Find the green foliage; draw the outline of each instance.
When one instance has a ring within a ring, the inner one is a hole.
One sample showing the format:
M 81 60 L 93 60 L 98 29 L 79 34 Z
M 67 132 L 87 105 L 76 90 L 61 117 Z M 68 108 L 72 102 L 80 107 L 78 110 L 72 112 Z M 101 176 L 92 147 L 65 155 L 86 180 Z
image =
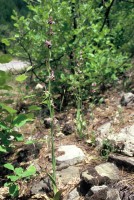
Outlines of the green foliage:
M 24 178 L 31 178 L 29 177 L 35 175 L 36 172 L 36 168 L 33 166 L 32 165 L 30 166 L 25 170 L 21 167 L 15 168 L 14 167 L 12 164 L 8 163 L 7 163 L 3 166 L 6 168 L 12 171 L 13 171 L 13 175 L 8 175 L 7 177 L 9 180 L 10 181 L 6 183 L 5 186 L 9 187 L 9 194 L 13 197 L 17 197 L 19 193 L 19 188 L 17 182 L 18 180 L 22 180 Z
M 101 151 L 101 155 L 104 159 L 108 159 L 108 157 L 110 153 L 115 151 L 115 149 L 112 143 L 108 140 L 104 140 L 102 146 Z
M 33 119 L 30 114 L 17 114 L 17 111 L 13 108 L 11 107 L 10 102 L 11 101 L 9 101 L 4 102 L 0 102 L 0 113 L 1 111 L 0 120 L 0 155 L 2 154 L 4 155 L 9 152 L 10 152 L 13 147 L 15 146 L 14 142 L 20 142 L 24 141 L 23 135 L 18 132 L 15 128 L 19 128 L 23 126 L 28 122 L 33 120 Z M 20 167 L 14 168 L 14 166 L 10 163 L 6 163 L 5 162 L 4 167 L 14 172 L 10 175 L 7 175 L 7 178 L 10 180 L 4 185 L 9 187 L 9 192 L 12 198 L 13 197 L 17 197 L 19 193 L 19 187 L 17 181 L 25 178 L 29 178 L 31 176 L 35 174 L 36 170 L 34 166 L 29 166 L 25 171 L 24 169 Z M 6 72 L 2 71 L 0 71 L 0 76 L 1 92 L 6 98 L 7 93 L 4 92 L 7 90 L 12 90 L 8 83 L 10 79 L 10 74 Z M 19 76 L 21 77 L 17 77 L 17 81 L 21 82 L 25 80 L 26 76 L 24 75 Z M 38 109 L 36 108 L 38 107 L 34 106 L 29 110 L 31 110 Z M 9 104 L 5 103 L 9 102 Z
M 52 1 L 50 2 L 42 0 L 34 4 L 26 0 L 29 11 L 29 17 L 20 16 L 15 11 L 12 17 L 13 21 L 14 19 L 15 35 L 10 39 L 14 44 L 16 40 L 16 46 L 10 51 L 15 52 L 17 56 L 22 57 L 29 61 L 32 67 L 28 71 L 34 72 L 36 76 L 35 80 L 40 80 L 48 85 L 48 72 L 46 64 L 49 58 L 48 52 L 45 46 L 45 41 L 51 41 L 52 45 L 51 51 L 52 57 L 50 62 L 55 75 L 55 79 L 52 83 L 52 89 L 53 93 L 64 95 L 69 92 L 73 92 L 73 95 L 77 94 L 78 87 L 81 86 L 82 99 L 88 98 L 89 94 L 94 95 L 92 83 L 96 82 L 97 84 L 95 94 L 100 93 L 100 87 L 102 84 L 106 86 L 110 83 L 111 84 L 116 83 L 120 74 L 124 72 L 127 67 L 126 61 L 127 59 L 127 55 L 123 55 L 115 45 L 116 41 L 115 34 L 116 29 L 113 30 L 106 26 L 100 31 L 103 21 L 103 11 L 108 7 L 110 3 L 104 7 L 98 5 L 91 1 L 89 2 L 85 1 L 85 4 L 75 1 L 76 2 L 68 1 L 69 2 L 61 1 Z M 49 23 L 53 23 L 53 31 L 49 30 Z M 61 101 L 63 101 L 62 97 Z
M 12 60 L 12 56 L 8 54 L 0 54 L 0 63 L 7 63 L 11 61 Z

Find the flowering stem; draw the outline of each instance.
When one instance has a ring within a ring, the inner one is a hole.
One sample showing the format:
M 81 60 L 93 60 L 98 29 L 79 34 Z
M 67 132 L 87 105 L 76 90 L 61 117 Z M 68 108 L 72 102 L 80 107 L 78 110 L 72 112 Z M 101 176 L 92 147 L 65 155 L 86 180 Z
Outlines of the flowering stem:
M 50 63 L 51 55 L 51 51 L 49 48 L 49 57 L 47 65 L 49 79 L 48 84 L 49 97 L 48 102 L 48 106 L 50 114 L 51 122 L 51 131 L 50 129 L 51 133 L 50 131 L 51 135 L 51 144 L 52 150 L 51 148 L 52 160 L 52 168 L 53 172 L 52 177 L 53 181 L 52 182 L 54 194 L 58 193 L 57 192 L 56 181 L 56 167 L 55 152 L 54 137 L 54 108 L 52 95 L 51 80 L 51 68 Z

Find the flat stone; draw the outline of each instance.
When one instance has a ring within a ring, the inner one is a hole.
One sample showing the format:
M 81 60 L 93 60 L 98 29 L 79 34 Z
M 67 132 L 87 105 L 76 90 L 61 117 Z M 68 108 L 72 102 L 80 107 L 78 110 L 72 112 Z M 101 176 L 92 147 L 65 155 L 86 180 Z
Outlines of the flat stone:
M 107 122 L 105 123 L 98 128 L 97 131 L 98 133 L 96 139 L 96 143 L 100 148 L 102 146 L 103 142 L 107 137 L 111 131 L 111 126 L 112 128 L 111 122 Z
M 111 180 L 114 181 L 119 180 L 119 174 L 118 176 L 119 172 L 119 171 L 117 167 L 112 163 L 106 162 L 108 163 L 101 164 L 96 166 L 95 169 L 99 175 L 103 177 L 107 177 Z
M 32 183 L 31 194 L 39 194 L 48 193 L 52 191 L 52 187 L 50 179 L 47 177 L 39 181 L 36 181 Z
M 110 127 L 110 122 L 107 123 L 98 128 L 98 132 L 99 132 L 96 138 L 96 142 L 101 149 L 103 142 L 106 138 L 112 146 L 116 148 L 116 151 L 121 153 L 125 155 L 133 157 L 134 155 L 134 124 L 127 126 L 124 128 L 119 131 L 121 132 L 116 133 L 112 132 L 111 125 Z
M 111 122 L 108 122 L 100 126 L 97 130 L 101 132 L 101 134 L 105 135 L 106 134 L 107 135 L 111 128 Z
M 85 159 L 85 156 L 82 150 L 75 145 L 63 145 L 65 146 L 60 146 L 58 150 L 58 152 L 64 152 L 64 155 L 62 155 L 56 158 L 56 160 L 58 164 L 63 163 L 65 163 L 69 165 L 73 165 L 81 162 Z
M 108 191 L 108 186 L 104 185 L 100 185 L 102 186 L 93 186 L 91 189 L 91 190 L 94 194 L 99 192 L 103 192 L 102 191 L 107 189 Z
M 87 169 L 86 171 L 82 172 L 81 177 L 83 180 L 84 178 L 84 181 L 92 183 L 92 182 L 94 179 L 94 177 L 90 174 L 89 173 Z
M 78 193 L 77 188 L 76 188 L 70 192 L 67 198 L 67 200 L 79 200 L 80 198 L 79 191 Z
M 123 156 L 123 155 L 110 154 L 108 160 L 109 162 L 113 162 L 116 163 L 117 166 L 122 168 L 123 167 L 128 169 L 132 171 L 134 171 L 134 157 Z
M 79 172 L 80 168 L 75 166 L 71 166 L 67 168 L 60 171 L 56 172 L 57 176 L 57 178 L 59 181 L 60 182 L 65 185 L 66 185 L 70 182 L 73 182 L 77 180 L 75 179 L 80 179 L 80 177 Z
M 107 195 L 106 200 L 121 200 L 119 193 L 120 192 L 116 189 L 110 189 L 107 191 Z
M 108 139 L 116 141 L 115 142 L 115 143 L 117 146 L 118 148 L 118 144 L 122 144 L 122 148 L 120 152 L 121 153 L 122 153 L 128 156 L 132 156 L 130 157 L 134 156 L 134 123 L 133 125 L 125 127 L 126 128 L 121 129 L 119 133 L 114 134 L 109 137 L 108 138 Z

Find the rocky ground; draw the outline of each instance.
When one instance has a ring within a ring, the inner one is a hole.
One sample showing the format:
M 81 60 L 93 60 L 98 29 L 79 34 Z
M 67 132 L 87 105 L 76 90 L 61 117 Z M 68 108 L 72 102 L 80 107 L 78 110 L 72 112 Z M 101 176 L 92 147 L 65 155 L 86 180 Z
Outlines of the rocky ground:
M 103 95 L 104 103 L 97 105 L 92 105 L 88 102 L 84 103 L 83 111 L 87 126 L 85 130 L 85 137 L 81 140 L 76 133 L 75 121 L 76 109 L 72 107 L 68 107 L 64 111 L 55 113 L 55 143 L 56 165 L 57 184 L 58 188 L 62 193 L 62 199 L 65 200 L 134 200 L 134 96 L 133 92 L 122 92 L 119 86 L 115 89 L 112 88 Z M 7 159 L 15 164 L 19 162 L 19 165 L 25 167 L 32 163 L 37 168 L 37 175 L 28 181 L 20 182 L 20 195 L 18 199 L 25 200 L 39 199 L 46 200 L 53 196 L 51 182 L 46 172 L 52 173 L 52 165 L 51 150 L 49 134 L 50 130 L 50 118 L 46 114 L 42 116 L 42 112 L 33 123 L 29 124 L 23 129 L 19 131 L 24 134 L 27 140 L 32 140 L 36 141 L 29 145 L 19 144 L 16 148 L 15 152 L 7 158 Z M 0 199 L 9 199 L 6 188 L 0 188 Z

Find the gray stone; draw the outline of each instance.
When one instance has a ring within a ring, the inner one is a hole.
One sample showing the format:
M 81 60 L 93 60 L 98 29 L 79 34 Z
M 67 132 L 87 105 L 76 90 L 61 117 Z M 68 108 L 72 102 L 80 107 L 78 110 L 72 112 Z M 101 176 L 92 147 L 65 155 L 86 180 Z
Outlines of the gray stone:
M 104 185 L 100 185 L 102 186 L 93 186 L 91 189 L 91 190 L 93 193 L 93 194 L 104 191 L 104 190 L 108 190 L 108 186 Z
M 121 153 L 122 153 L 128 156 L 134 156 L 134 123 L 133 125 L 125 127 L 126 128 L 121 129 L 121 131 L 120 132 L 115 134 L 110 134 L 112 135 L 108 137 L 108 139 L 116 141 L 115 142 L 115 144 L 118 148 L 118 144 L 122 144 L 122 146 Z
M 47 177 L 41 180 L 37 181 L 36 181 L 32 183 L 31 194 L 40 194 L 38 193 L 43 194 L 44 192 L 47 193 L 48 193 L 52 191 L 52 187 L 50 179 Z
M 134 171 L 134 157 L 123 156 L 123 155 L 110 154 L 108 160 L 108 161 L 116 163 L 117 166 L 122 168 L 122 167 L 127 169 L 132 170 Z
M 105 138 L 107 138 L 107 137 L 111 131 L 112 126 L 111 123 L 112 122 L 106 122 L 106 123 L 100 126 L 97 130 L 98 134 L 95 135 L 97 135 L 96 140 L 97 145 L 100 147 L 101 147 Z
M 106 162 L 108 163 L 101 164 L 96 166 L 95 169 L 100 176 L 104 177 L 108 177 L 110 180 L 115 181 L 119 180 L 119 174 L 118 176 L 119 172 L 119 171 L 117 167 L 112 163 Z
M 88 185 L 90 189 L 93 186 L 103 185 L 117 182 L 119 179 L 119 172 L 118 168 L 114 165 L 115 164 L 109 163 L 108 162 L 103 164 L 98 165 L 95 167 L 90 167 L 86 170 L 82 172 L 80 176 L 82 181 L 83 181 L 83 185 L 84 183 L 86 188 L 86 185 Z
M 82 172 L 81 177 L 85 182 L 87 182 L 92 183 L 94 179 L 94 175 L 93 177 L 91 174 L 90 175 L 87 169 L 86 171 Z
M 134 106 L 134 94 L 130 92 L 128 93 L 124 93 L 122 97 L 120 102 L 122 106 Z
M 57 178 L 59 181 L 60 182 L 65 185 L 66 185 L 70 182 L 74 182 L 77 178 L 78 180 L 80 176 L 79 173 L 80 168 L 75 166 L 71 166 L 65 169 L 61 169 L 63 170 L 56 172 L 57 176 Z
M 77 188 L 76 188 L 72 190 L 69 194 L 67 198 L 67 200 L 79 200 L 80 196 L 78 190 L 77 192 Z
M 58 150 L 58 152 L 64 152 L 64 154 L 56 158 L 56 162 L 59 164 L 61 163 L 65 163 L 69 165 L 73 165 L 81 162 L 85 159 L 85 156 L 82 150 L 75 145 L 62 145 L 64 146 L 60 146 Z
M 107 195 L 106 200 L 121 200 L 119 193 L 120 192 L 116 189 L 110 189 L 107 191 Z
M 116 133 L 112 132 L 111 125 L 110 127 L 110 123 L 111 122 L 107 123 L 98 128 L 98 132 L 99 132 L 97 136 L 96 141 L 99 147 L 101 147 L 103 143 L 103 142 L 107 137 L 107 139 L 113 147 L 115 147 L 117 152 L 119 152 L 128 156 L 134 156 L 134 124 L 127 126 L 124 128 L 119 131 L 121 132 Z

